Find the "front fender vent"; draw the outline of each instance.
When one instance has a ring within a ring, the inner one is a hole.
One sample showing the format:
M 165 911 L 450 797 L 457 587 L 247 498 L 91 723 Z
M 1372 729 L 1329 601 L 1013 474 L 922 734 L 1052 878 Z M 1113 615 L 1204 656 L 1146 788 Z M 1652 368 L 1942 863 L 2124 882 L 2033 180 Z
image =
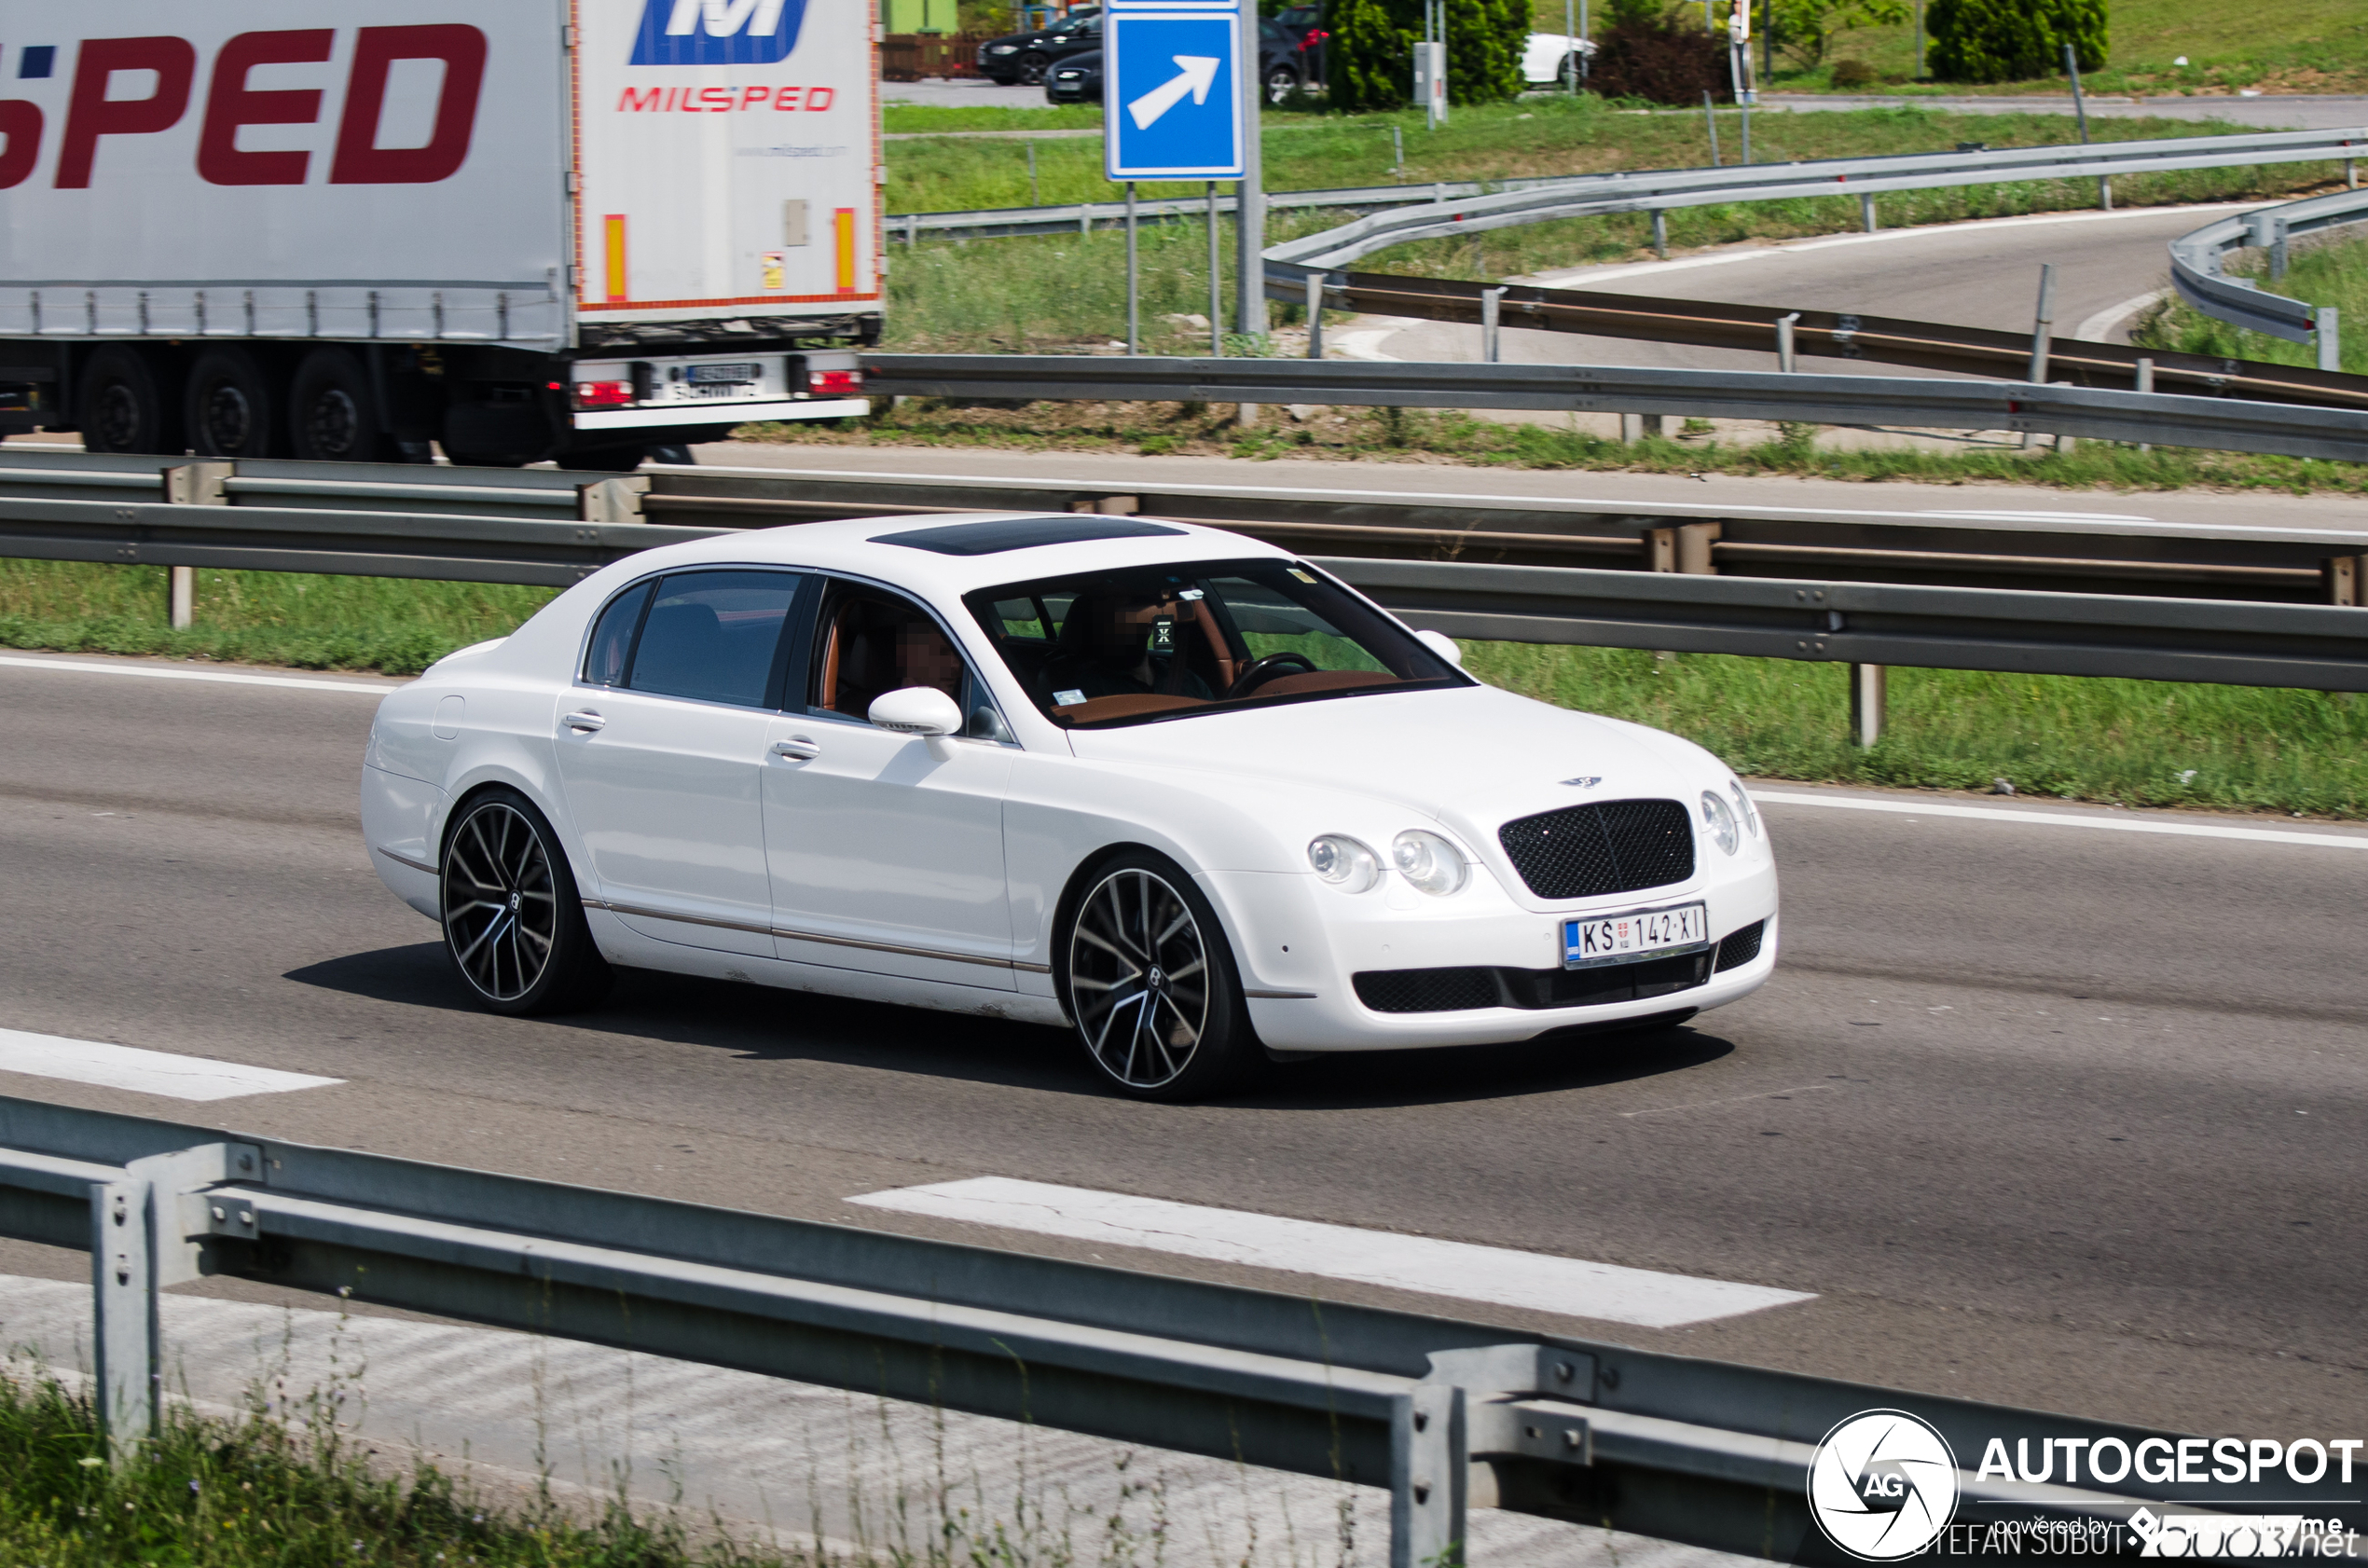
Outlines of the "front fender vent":
M 1562 901 L 1643 890 L 1686 881 L 1694 872 L 1694 832 L 1690 815 L 1682 803 L 1670 800 L 1626 800 L 1575 805 L 1510 821 L 1500 829 L 1498 840 L 1529 889 L 1540 899 Z

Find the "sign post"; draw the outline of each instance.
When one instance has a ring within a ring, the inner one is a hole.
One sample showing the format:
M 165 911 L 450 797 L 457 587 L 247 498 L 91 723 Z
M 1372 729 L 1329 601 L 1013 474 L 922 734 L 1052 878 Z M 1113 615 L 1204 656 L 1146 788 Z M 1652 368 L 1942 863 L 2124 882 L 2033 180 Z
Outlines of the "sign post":
M 1253 227 L 1248 187 L 1256 177 L 1256 70 L 1244 70 L 1245 14 L 1236 0 L 1111 0 L 1104 26 L 1106 131 L 1106 176 L 1129 187 L 1139 180 L 1242 179 L 1241 226 L 1246 237 Z M 1136 298 L 1135 252 L 1129 244 L 1129 298 Z M 1245 322 L 1242 331 L 1262 330 L 1263 296 L 1260 293 L 1257 326 Z M 1254 12 L 1247 18 L 1253 62 L 1257 23 Z M 1257 267 L 1245 263 L 1254 283 Z

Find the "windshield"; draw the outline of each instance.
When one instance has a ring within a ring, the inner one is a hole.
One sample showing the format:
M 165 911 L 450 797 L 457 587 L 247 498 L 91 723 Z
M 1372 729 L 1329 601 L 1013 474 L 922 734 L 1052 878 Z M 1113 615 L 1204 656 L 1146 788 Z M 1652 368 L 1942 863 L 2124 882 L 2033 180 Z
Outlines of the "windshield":
M 1301 563 L 1260 559 L 1186 564 L 1072 576 L 982 590 L 964 599 L 1020 683 L 1047 716 L 1067 727 L 1087 727 L 1178 718 L 1212 710 L 1469 683 L 1452 665 L 1344 588 Z

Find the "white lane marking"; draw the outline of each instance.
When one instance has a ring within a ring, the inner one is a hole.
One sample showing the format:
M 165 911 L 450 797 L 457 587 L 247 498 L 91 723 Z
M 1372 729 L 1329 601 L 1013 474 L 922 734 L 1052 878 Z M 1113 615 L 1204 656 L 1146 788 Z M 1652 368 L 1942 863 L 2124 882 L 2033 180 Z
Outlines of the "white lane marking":
M 2368 834 L 2319 833 L 2148 819 L 2129 819 L 2070 813 L 2012 810 L 1936 803 L 1915 803 L 1804 794 L 1754 790 L 1750 792 L 1755 803 L 1874 811 L 1906 815 L 1974 818 L 2006 822 L 2289 844 L 2368 851 Z
M 1657 1327 L 1678 1327 L 1815 1299 L 1813 1295 L 1508 1249 L 1000 1177 L 982 1177 L 860 1195 L 847 1202 L 877 1208 L 1361 1283 L 1568 1315 Z
M 2169 293 L 2168 289 L 2155 289 L 2113 305 L 2086 319 L 2078 324 L 2072 336 L 2077 340 L 2100 341 L 2125 319 L 2153 305 Z
M 0 667 L 274 687 L 367 693 L 383 695 L 398 687 L 313 678 L 260 675 L 217 670 L 167 668 L 150 666 L 105 664 L 85 661 L 0 656 Z
M 208 1101 L 336 1085 L 345 1080 L 186 1055 L 0 1028 L 0 1070 L 194 1101 Z
M 1538 274 L 1517 282 L 1550 286 L 1658 274 L 1795 254 L 1836 247 L 1894 242 L 1917 238 L 1962 232 L 2051 225 L 2107 222 L 2169 213 L 2199 213 L 2250 211 L 2268 204 L 2259 201 L 2195 204 L 2158 208 L 2125 208 L 2107 213 L 2094 212 L 2027 215 L 1885 229 L 1873 234 L 1847 234 L 1794 241 L 1773 246 L 1740 247 L 1676 260 L 1624 264 Z

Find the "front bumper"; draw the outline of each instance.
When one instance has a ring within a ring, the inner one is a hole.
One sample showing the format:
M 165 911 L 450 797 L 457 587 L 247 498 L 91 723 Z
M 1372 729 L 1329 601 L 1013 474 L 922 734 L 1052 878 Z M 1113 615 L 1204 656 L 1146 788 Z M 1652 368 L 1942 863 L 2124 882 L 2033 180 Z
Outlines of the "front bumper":
M 1269 1049 L 1295 1052 L 1342 1052 L 1512 1043 L 1577 1025 L 1614 1024 L 1722 1006 L 1755 990 L 1772 972 L 1779 946 L 1777 882 L 1773 863 L 1763 855 L 1755 863 L 1738 862 L 1718 878 L 1541 912 L 1521 907 L 1484 877 L 1454 899 L 1434 901 L 1405 890 L 1344 897 L 1316 886 L 1312 877 L 1247 873 L 1209 878 L 1232 921 L 1252 1023 Z M 1568 916 L 1697 901 L 1703 901 L 1714 943 L 1760 924 L 1759 950 L 1746 962 L 1718 972 L 1705 960 L 1701 983 L 1669 987 L 1665 967 L 1643 994 L 1570 1006 L 1487 1006 L 1432 1011 L 1382 1012 L 1359 999 L 1357 974 L 1472 968 L 1535 974 L 1560 966 L 1560 922 Z

